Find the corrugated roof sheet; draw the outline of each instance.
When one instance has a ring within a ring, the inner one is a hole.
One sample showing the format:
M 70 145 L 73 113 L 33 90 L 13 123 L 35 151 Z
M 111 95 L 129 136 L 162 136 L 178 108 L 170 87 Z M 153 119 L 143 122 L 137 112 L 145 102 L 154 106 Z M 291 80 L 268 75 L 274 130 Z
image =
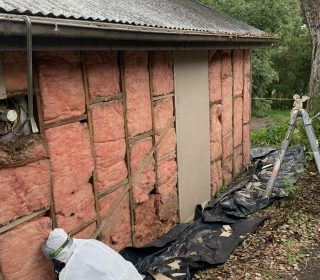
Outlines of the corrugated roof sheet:
M 267 34 L 255 28 L 237 20 L 215 11 L 207 7 L 190 0 L 96 0 L 92 1 L 84 0 L 0 0 L 0 11 L 15 14 L 26 14 L 56 18 L 79 19 L 142 26 L 181 30 L 198 31 L 215 34 L 228 34 L 237 36 L 260 37 L 266 37 Z

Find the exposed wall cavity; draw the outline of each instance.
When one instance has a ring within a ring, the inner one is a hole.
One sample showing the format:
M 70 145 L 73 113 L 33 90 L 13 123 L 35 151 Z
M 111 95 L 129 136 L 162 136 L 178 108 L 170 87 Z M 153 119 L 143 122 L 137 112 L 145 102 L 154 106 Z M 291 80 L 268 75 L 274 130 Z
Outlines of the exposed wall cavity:
M 0 258 L 1 273 L 4 279 L 54 279 L 50 263 L 45 260 L 39 250 L 41 242 L 45 240 L 52 227 L 62 227 L 77 238 L 90 238 L 106 218 L 107 222 L 98 238 L 117 250 L 130 245 L 141 246 L 169 231 L 177 221 L 178 202 L 177 189 L 176 138 L 174 121 L 173 62 L 172 52 L 122 52 L 102 51 L 98 52 L 43 52 L 35 54 L 35 87 L 40 135 L 22 136 L 17 141 L 1 145 L 0 156 Z M 23 53 L 2 53 L 1 58 L 5 84 L 8 96 L 18 96 L 26 94 L 26 59 Z
M 232 51 L 209 51 L 209 80 L 210 102 L 211 132 L 210 140 L 211 142 L 211 174 L 212 196 L 225 184 L 229 184 L 249 163 L 250 159 L 250 109 L 251 87 L 251 50 L 234 50 Z
M 0 144 L 0 272 L 5 280 L 36 279 L 54 279 L 51 264 L 42 255 L 39 247 L 53 227 L 64 227 L 70 234 L 79 238 L 90 238 L 104 221 L 108 222 L 97 237 L 117 250 L 130 245 L 141 246 L 169 231 L 178 220 L 178 208 L 175 113 L 174 93 L 173 56 L 171 51 L 140 52 L 136 51 L 117 52 L 103 51 L 99 52 L 41 52 L 34 54 L 34 91 L 36 120 L 40 129 L 40 134 L 19 136 L 13 141 Z M 251 73 L 250 60 L 251 54 L 249 50 L 209 52 L 209 79 L 211 134 L 211 155 L 212 195 L 225 183 L 229 183 L 249 161 L 250 101 Z M 7 98 L 27 95 L 26 74 L 26 58 L 24 52 L 0 53 Z

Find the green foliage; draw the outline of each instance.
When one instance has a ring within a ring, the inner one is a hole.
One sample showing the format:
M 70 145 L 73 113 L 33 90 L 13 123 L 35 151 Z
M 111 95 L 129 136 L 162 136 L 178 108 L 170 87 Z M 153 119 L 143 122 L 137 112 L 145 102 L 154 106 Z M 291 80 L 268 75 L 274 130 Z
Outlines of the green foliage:
M 280 146 L 286 134 L 288 127 L 288 123 L 286 122 L 281 122 L 283 123 L 274 126 L 270 126 L 268 127 L 251 133 L 251 141 L 252 145 L 263 146 L 274 146 L 272 145 Z
M 227 185 L 223 185 L 216 194 L 216 198 L 222 197 L 221 196 L 221 195 L 228 191 L 229 186 Z
M 309 31 L 304 21 L 298 0 L 284 0 L 280 1 L 276 0 L 197 0 L 200 2 L 221 12 L 243 21 L 262 30 L 276 35 L 279 39 L 279 43 L 271 49 L 265 49 L 255 50 L 253 54 L 253 97 L 271 97 L 290 98 L 295 94 L 307 93 L 308 88 L 311 60 L 311 40 Z M 253 102 L 254 114 L 263 109 L 265 104 L 254 101 Z M 287 107 L 287 103 L 274 102 L 273 107 Z
M 286 252 L 285 254 L 287 258 L 288 262 L 289 265 L 293 265 L 297 263 L 297 262 L 302 260 L 302 259 L 306 257 L 307 256 L 303 253 L 294 253 Z
M 289 113 L 286 118 L 284 114 L 280 114 L 280 112 L 276 110 L 272 110 L 273 118 L 272 125 L 262 129 L 252 132 L 251 133 L 251 142 L 253 146 L 280 146 L 286 135 L 289 125 Z M 291 145 L 295 145 L 299 144 L 304 145 L 308 148 L 310 146 L 309 141 L 303 126 L 302 120 L 298 120 L 297 125 L 295 130 L 291 141 Z M 320 119 L 314 118 L 312 122 L 312 126 L 314 130 L 317 139 L 320 139 Z M 308 164 L 308 162 L 305 163 Z
M 268 116 L 272 113 L 272 109 L 271 104 L 272 106 L 272 101 L 268 100 L 258 99 L 252 101 L 252 114 L 257 117 L 264 117 Z
M 296 186 L 293 182 L 289 180 L 285 180 L 284 183 L 284 188 L 286 197 L 287 196 L 292 196 L 296 191 Z

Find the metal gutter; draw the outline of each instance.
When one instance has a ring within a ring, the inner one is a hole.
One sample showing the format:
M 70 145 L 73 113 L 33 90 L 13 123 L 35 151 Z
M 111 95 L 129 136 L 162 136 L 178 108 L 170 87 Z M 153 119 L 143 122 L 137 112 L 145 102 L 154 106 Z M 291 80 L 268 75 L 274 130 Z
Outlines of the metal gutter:
M 61 50 L 197 50 L 220 49 L 243 49 L 248 48 L 253 49 L 271 47 L 271 45 L 269 44 L 238 42 L 214 42 L 191 42 L 153 41 L 137 41 L 97 39 L 62 38 L 50 37 L 45 38 L 41 37 L 33 37 L 33 51 L 39 51 L 44 50 L 48 51 Z M 15 51 L 25 50 L 25 38 L 21 37 L 1 37 L 0 51 Z
M 139 26 L 101 22 L 52 18 L 30 16 L 33 25 L 32 34 L 33 38 L 42 37 L 65 38 L 73 38 L 89 40 L 93 39 L 112 40 L 119 40 L 128 42 L 133 41 L 135 45 L 137 41 L 146 42 L 164 42 L 177 43 L 211 43 L 215 42 L 224 43 L 240 43 L 252 46 L 257 45 L 261 47 L 271 47 L 273 43 L 277 43 L 277 39 L 268 35 L 260 37 L 254 37 L 249 34 L 237 34 L 216 32 L 212 33 L 201 31 L 182 30 Z M 0 14 L 0 36 L 8 36 L 17 37 L 25 35 L 25 26 L 22 17 L 18 15 L 4 14 Z

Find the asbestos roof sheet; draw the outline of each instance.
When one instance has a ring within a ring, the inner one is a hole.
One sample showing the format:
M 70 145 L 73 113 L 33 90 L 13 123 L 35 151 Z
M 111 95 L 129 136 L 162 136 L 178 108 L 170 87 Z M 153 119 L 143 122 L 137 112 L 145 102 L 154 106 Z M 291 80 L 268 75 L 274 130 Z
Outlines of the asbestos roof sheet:
M 62 18 L 104 22 L 169 29 L 178 30 L 189 31 L 193 33 L 208 33 L 214 35 L 230 35 L 240 37 L 269 37 L 269 35 L 247 24 L 213 10 L 203 5 L 197 3 L 191 0 L 163 0 L 159 1 L 153 0 L 96 0 L 92 1 L 84 0 L 0 0 L 0 11 L 12 14 L 23 14 L 55 18 Z

